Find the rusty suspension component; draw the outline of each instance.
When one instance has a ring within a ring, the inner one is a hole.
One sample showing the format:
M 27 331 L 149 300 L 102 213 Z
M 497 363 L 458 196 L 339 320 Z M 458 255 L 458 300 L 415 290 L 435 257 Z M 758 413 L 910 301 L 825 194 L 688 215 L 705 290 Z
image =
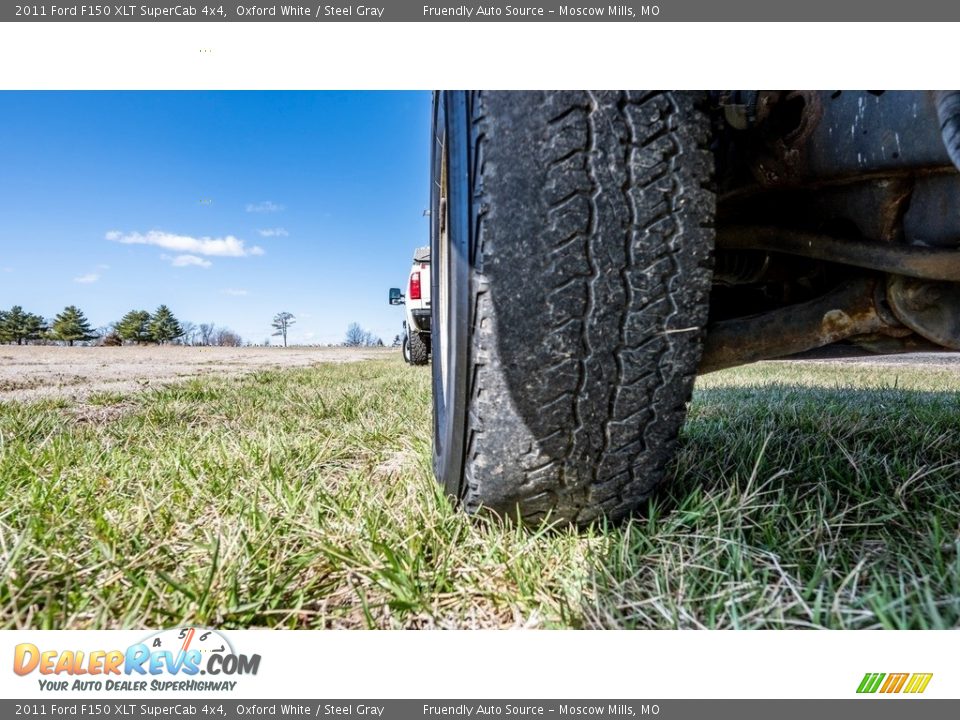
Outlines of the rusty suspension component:
M 766 226 L 733 226 L 720 229 L 717 236 L 717 248 L 729 250 L 760 250 L 790 254 L 916 278 L 960 283 L 960 250 L 885 244 L 842 239 L 810 232 Z
M 887 300 L 892 311 L 901 322 L 922 337 L 940 346 L 954 350 L 960 350 L 960 285 L 953 283 L 935 282 L 895 275 L 887 280 Z
M 816 299 L 800 304 L 757 315 L 714 323 L 708 326 L 699 373 L 705 373 L 761 360 L 778 358 L 821 347 L 855 336 L 889 332 L 899 334 L 904 328 L 882 307 L 884 283 L 876 278 L 864 278 L 852 281 Z

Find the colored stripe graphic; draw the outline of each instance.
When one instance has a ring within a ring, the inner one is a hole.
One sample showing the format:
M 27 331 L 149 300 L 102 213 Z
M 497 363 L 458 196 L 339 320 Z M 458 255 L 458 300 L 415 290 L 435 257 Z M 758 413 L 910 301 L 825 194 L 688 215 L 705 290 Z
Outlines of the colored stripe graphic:
M 860 694 L 871 694 L 875 693 L 890 694 L 904 693 L 915 694 L 923 693 L 932 679 L 933 673 L 868 673 L 863 676 L 856 692 Z
M 923 693 L 932 678 L 933 674 L 931 673 L 915 673 L 912 676 L 910 681 L 904 691 L 906 693 Z
M 906 681 L 910 673 L 890 673 L 880 690 L 881 693 L 899 693 Z
M 857 693 L 875 693 L 879 687 L 881 682 L 886 675 L 883 673 L 866 673 L 857 690 Z

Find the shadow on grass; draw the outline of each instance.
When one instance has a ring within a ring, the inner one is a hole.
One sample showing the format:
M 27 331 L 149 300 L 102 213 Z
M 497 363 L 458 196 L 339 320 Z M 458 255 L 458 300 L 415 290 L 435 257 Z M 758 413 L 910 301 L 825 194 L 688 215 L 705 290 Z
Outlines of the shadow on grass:
M 960 561 L 957 554 L 960 517 L 960 397 L 957 393 L 890 389 L 859 390 L 785 385 L 702 388 L 696 392 L 667 483 L 630 524 L 609 532 L 609 542 L 598 560 L 583 618 L 592 627 L 835 628 L 954 628 L 960 621 Z

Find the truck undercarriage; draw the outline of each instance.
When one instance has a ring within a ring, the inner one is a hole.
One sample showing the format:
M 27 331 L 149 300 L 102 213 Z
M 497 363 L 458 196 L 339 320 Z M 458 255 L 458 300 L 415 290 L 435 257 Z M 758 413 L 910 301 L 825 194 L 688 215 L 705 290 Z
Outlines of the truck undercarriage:
M 433 341 L 434 469 L 449 494 L 471 513 L 486 509 L 533 524 L 546 518 L 578 525 L 629 516 L 665 481 L 698 373 L 829 348 L 830 354 L 960 349 L 960 96 L 959 92 L 743 91 L 653 91 L 443 92 L 435 96 L 432 171 Z
M 715 269 L 701 373 L 763 359 L 775 358 L 829 345 L 882 354 L 935 348 L 960 350 L 960 177 L 955 166 L 959 100 L 954 92 L 841 91 L 713 92 L 715 147 L 718 176 Z

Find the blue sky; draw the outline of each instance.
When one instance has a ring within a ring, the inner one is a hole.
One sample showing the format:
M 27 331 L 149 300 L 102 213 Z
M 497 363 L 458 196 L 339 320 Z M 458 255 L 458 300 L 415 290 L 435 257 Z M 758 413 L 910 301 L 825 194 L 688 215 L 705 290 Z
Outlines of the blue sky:
M 414 247 L 428 243 L 429 163 L 430 96 L 423 92 L 0 92 L 0 309 L 16 305 L 50 318 L 69 304 L 79 305 L 95 327 L 115 321 L 131 308 L 151 310 L 165 302 L 180 319 L 228 326 L 256 344 L 269 337 L 272 316 L 283 309 L 297 315 L 291 342 L 340 343 L 349 323 L 356 321 L 388 342 L 401 330 L 402 310 L 387 305 L 387 289 L 404 284 Z

